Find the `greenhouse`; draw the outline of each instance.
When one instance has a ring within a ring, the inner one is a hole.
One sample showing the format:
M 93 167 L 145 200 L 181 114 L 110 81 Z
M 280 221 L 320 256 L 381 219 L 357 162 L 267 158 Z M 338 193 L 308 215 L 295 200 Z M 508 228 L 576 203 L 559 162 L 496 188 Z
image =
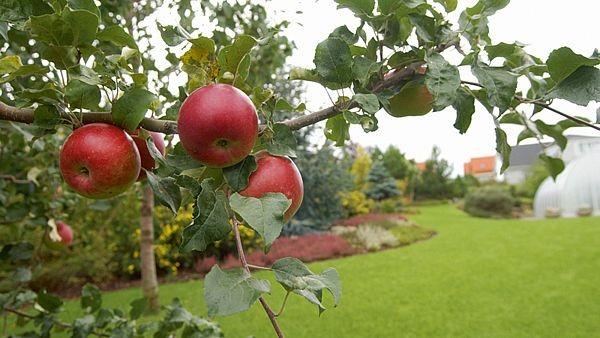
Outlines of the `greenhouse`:
M 595 151 L 587 154 L 574 160 L 568 164 L 563 172 L 554 180 L 550 177 L 543 182 L 536 193 L 534 201 L 534 210 L 535 216 L 539 218 L 550 217 L 571 217 L 595 215 L 600 215 L 600 171 L 600 152 Z

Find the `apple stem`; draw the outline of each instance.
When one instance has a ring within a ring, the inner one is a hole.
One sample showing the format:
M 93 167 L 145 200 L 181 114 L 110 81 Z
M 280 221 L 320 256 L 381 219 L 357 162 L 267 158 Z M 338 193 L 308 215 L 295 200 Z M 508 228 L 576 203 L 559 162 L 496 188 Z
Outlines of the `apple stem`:
M 239 230 L 239 222 L 235 216 L 232 218 L 233 224 L 233 228 L 238 255 L 243 267 L 247 274 L 251 274 L 250 270 L 250 266 L 247 262 L 243 247 L 241 238 Z M 259 300 L 267 315 L 276 333 L 278 338 L 284 338 L 284 335 L 276 319 L 276 315 L 262 296 L 260 296 Z

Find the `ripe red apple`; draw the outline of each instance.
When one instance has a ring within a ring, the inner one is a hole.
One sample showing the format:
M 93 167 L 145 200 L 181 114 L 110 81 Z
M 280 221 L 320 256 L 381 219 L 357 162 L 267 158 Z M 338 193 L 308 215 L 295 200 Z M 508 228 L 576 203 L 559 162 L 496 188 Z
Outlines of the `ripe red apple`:
M 59 250 L 71 245 L 73 240 L 73 232 L 70 226 L 65 223 L 61 221 L 56 221 L 56 230 L 58 235 L 60 239 L 52 239 L 49 233 L 47 233 L 44 239 L 46 245 L 50 248 L 55 250 Z
M 195 90 L 184 102 L 179 112 L 178 125 L 179 136 L 183 146 L 192 157 L 209 167 L 227 167 L 238 163 L 250 153 L 258 136 L 258 118 L 255 107 L 247 95 L 238 89 L 228 84 L 211 84 Z
M 154 169 L 155 165 L 155 160 L 151 155 L 149 151 L 147 146 L 146 139 L 139 136 L 140 130 L 138 129 L 130 134 L 137 148 L 140 155 L 141 163 L 141 168 L 148 170 Z M 164 140 L 161 134 L 156 132 L 148 131 L 156 147 L 161 154 L 165 155 L 165 145 Z M 140 170 L 137 181 L 140 181 L 146 178 L 146 173 L 144 170 Z
M 243 196 L 260 198 L 267 193 L 283 193 L 288 199 L 292 200 L 292 203 L 285 213 L 283 218 L 287 221 L 298 211 L 303 199 L 303 183 L 301 175 L 298 169 L 292 160 L 287 157 L 275 156 L 271 155 L 266 152 L 262 152 L 256 155 L 257 165 L 257 169 L 250 175 L 248 184 L 246 188 L 239 193 Z
M 137 179 L 141 167 L 140 155 L 132 138 L 123 130 L 113 125 L 101 123 L 93 123 L 78 128 L 67 138 L 60 151 L 60 170 L 64 179 L 70 187 L 78 193 L 86 197 L 96 199 L 109 198 L 117 195 L 128 189 Z

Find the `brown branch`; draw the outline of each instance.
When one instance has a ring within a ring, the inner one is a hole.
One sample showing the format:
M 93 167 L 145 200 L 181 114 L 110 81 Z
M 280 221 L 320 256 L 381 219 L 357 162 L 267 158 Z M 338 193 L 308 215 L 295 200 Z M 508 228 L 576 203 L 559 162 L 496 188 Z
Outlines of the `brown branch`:
M 239 230 L 239 223 L 235 216 L 233 218 L 233 228 L 238 255 L 243 267 L 247 274 L 251 274 L 249 265 L 247 262 L 242 244 L 241 238 Z M 259 300 L 262 306 L 267 314 L 272 325 L 276 333 L 278 338 L 284 338 L 284 335 L 280 328 L 276 318 L 276 314 L 275 314 L 262 296 L 260 296 Z
M 1 309 L 3 310 L 14 314 L 18 316 L 19 316 L 32 320 L 37 318 L 37 317 L 26 313 L 16 309 L 5 307 Z M 55 320 L 53 320 L 53 324 L 61 328 L 66 329 L 70 329 L 74 327 L 70 324 L 66 323 Z M 111 337 L 107 334 L 103 333 L 92 330 L 91 333 L 97 336 L 102 337 Z
M 534 100 L 525 98 L 517 95 L 514 95 L 515 99 L 522 103 L 536 105 L 543 108 L 551 111 L 562 116 L 583 126 L 586 126 L 594 129 L 600 131 L 600 127 L 574 116 L 569 115 L 557 109 L 552 107 L 547 103 L 538 99 Z M 476 82 L 462 80 L 461 83 L 474 86 L 481 88 L 485 88 L 484 86 Z
M 5 120 L 23 123 L 34 123 L 34 109 L 30 108 L 21 108 L 10 106 L 0 101 L 0 119 Z M 168 120 L 160 120 L 149 118 L 144 118 L 140 124 L 141 127 L 147 130 L 168 134 L 177 134 L 177 122 Z M 99 122 L 104 123 L 114 124 L 114 121 L 110 112 L 85 112 L 81 114 L 82 123 L 87 124 Z M 61 118 L 70 121 L 71 119 L 69 113 L 63 112 L 65 113 L 61 113 Z
M 20 184 L 28 184 L 32 182 L 28 180 L 19 179 L 12 175 L 0 175 L 0 179 L 4 179 L 12 181 L 13 183 Z

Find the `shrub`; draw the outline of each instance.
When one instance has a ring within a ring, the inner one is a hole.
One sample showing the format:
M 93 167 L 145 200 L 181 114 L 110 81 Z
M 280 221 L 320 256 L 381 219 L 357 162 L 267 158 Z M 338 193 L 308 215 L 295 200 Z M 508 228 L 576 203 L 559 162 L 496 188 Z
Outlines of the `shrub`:
M 343 192 L 340 194 L 343 207 L 346 209 L 349 215 L 357 215 L 369 213 L 373 209 L 375 202 L 367 197 L 362 191 L 354 190 L 355 191 Z
M 398 240 L 395 235 L 388 230 L 381 227 L 370 224 L 365 224 L 358 227 L 355 233 L 355 239 L 357 244 L 369 251 L 377 251 L 383 248 L 388 248 L 397 246 L 399 244 Z
M 486 186 L 471 190 L 467 195 L 465 199 L 465 211 L 470 214 L 479 217 L 507 218 L 511 216 L 515 203 L 515 199 L 507 188 L 497 186 Z
M 593 212 L 593 210 L 591 206 L 587 204 L 582 204 L 577 210 L 577 215 L 581 217 L 584 217 L 591 216 Z
M 390 199 L 385 199 L 378 202 L 375 206 L 375 210 L 380 213 L 396 213 L 402 210 L 402 202 L 401 198 L 388 198 Z
M 396 213 L 385 214 L 379 213 L 370 213 L 368 214 L 359 215 L 335 222 L 334 225 L 341 226 L 351 226 L 356 227 L 362 224 L 369 223 L 384 221 L 400 221 L 405 222 L 409 220 L 403 215 Z

